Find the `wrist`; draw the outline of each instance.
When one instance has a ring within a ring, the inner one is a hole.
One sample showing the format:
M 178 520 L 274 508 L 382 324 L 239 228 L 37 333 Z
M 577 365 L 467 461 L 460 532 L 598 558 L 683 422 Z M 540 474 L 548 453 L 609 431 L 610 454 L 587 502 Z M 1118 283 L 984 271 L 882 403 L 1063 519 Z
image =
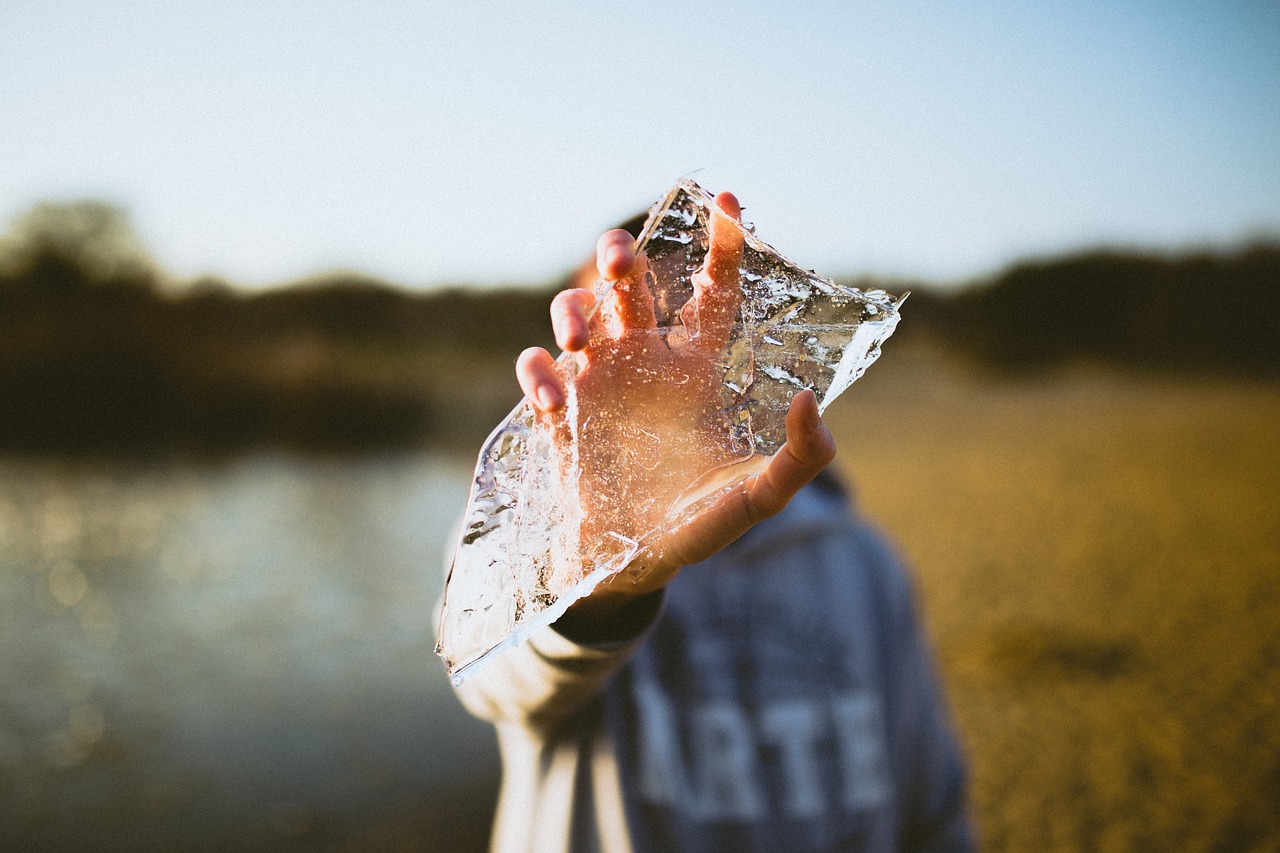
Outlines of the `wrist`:
M 553 626 L 558 633 L 575 642 L 585 645 L 595 645 L 622 642 L 636 638 L 651 625 L 661 607 L 663 596 L 662 589 L 648 592 L 636 593 L 599 590 L 573 604 Z

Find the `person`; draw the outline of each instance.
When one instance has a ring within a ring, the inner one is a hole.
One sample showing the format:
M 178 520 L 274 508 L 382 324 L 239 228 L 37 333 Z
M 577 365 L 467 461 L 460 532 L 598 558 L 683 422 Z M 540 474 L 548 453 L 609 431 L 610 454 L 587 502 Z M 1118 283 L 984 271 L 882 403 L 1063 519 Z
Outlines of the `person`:
M 644 573 L 621 572 L 517 648 L 503 653 L 456 688 L 467 710 L 495 725 L 504 769 L 490 847 L 498 853 L 525 851 L 700 851 L 964 851 L 972 848 L 962 759 L 931 664 L 907 575 L 887 542 L 854 512 L 840 479 L 826 470 L 836 450 L 810 391 L 794 398 L 786 420 L 786 443 L 763 470 L 692 520 L 669 531 L 641 557 Z M 717 195 L 708 256 L 684 318 L 696 330 L 687 346 L 672 348 L 641 332 L 654 321 L 642 287 L 646 261 L 625 229 L 608 232 L 597 244 L 597 272 L 614 283 L 610 303 L 594 315 L 589 291 L 570 289 L 556 295 L 551 312 L 557 343 L 580 361 L 575 390 L 580 411 L 608 405 L 621 421 L 646 410 L 658 393 L 634 375 L 692 375 L 679 402 L 667 391 L 661 404 L 683 410 L 687 428 L 696 429 L 712 393 L 702 378 L 710 354 L 733 319 L 742 233 L 727 220 L 741 216 L 735 196 Z M 653 479 L 618 484 L 618 435 L 600 434 L 592 447 L 583 433 L 580 447 L 586 517 L 606 526 L 628 524 L 638 489 L 656 487 Z M 521 388 L 550 423 L 564 417 L 566 389 L 547 351 L 530 348 L 516 363 Z

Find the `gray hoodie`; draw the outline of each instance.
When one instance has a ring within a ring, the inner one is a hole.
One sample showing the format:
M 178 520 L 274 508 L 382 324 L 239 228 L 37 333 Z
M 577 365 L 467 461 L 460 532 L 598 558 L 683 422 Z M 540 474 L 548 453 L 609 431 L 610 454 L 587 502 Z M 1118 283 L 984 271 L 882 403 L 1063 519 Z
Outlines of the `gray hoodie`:
M 853 515 L 840 489 L 811 485 L 784 509 L 713 558 L 685 569 L 654 601 L 646 630 L 628 641 L 602 646 L 581 646 L 549 627 L 481 669 L 457 690 L 468 710 L 496 726 L 504 770 L 492 848 L 500 853 L 547 851 L 653 852 L 958 851 L 971 849 L 962 764 L 914 609 L 910 584 L 893 552 L 871 527 Z

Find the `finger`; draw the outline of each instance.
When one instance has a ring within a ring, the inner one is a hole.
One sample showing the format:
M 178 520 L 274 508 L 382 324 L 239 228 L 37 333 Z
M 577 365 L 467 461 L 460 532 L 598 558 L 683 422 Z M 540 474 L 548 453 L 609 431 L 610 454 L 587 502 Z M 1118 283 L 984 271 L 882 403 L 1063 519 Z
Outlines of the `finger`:
M 653 298 L 646 281 L 647 264 L 643 256 L 638 256 L 635 251 L 635 242 L 629 233 L 621 229 L 615 229 L 602 236 L 597 246 L 597 267 L 603 278 L 614 283 L 607 298 L 611 311 L 617 318 L 623 329 L 656 327 L 653 310 Z
M 566 399 L 564 386 L 555 367 L 555 361 L 547 351 L 539 347 L 532 347 L 523 351 L 516 361 L 516 376 L 522 391 L 540 411 L 547 413 L 556 411 L 563 407 Z
M 803 391 L 794 398 L 786 418 L 787 440 L 761 473 L 741 488 L 731 491 L 704 513 L 669 535 L 663 551 L 658 557 L 658 564 L 673 567 L 684 566 L 707 558 L 736 539 L 757 523 L 779 512 L 801 488 L 813 479 L 836 456 L 834 439 L 819 415 L 816 396 L 810 391 Z
M 703 266 L 693 277 L 694 296 L 684 311 L 686 326 L 692 326 L 697 346 L 707 353 L 717 353 L 725 347 L 741 302 L 740 274 L 744 237 L 739 223 L 741 207 L 733 193 L 723 192 L 716 196 L 709 223 L 709 248 Z
M 736 221 L 740 221 L 741 217 L 741 206 L 739 201 L 733 193 L 726 191 L 718 193 L 714 200 L 716 209 L 713 213 L 720 212 L 724 216 Z
M 557 294 L 551 305 L 551 319 L 557 345 L 565 351 L 576 352 L 586 347 L 590 338 L 592 310 L 596 301 L 595 295 L 589 290 L 571 288 Z
M 602 235 L 598 240 L 596 258 L 597 269 L 601 277 L 610 281 L 616 281 L 629 273 L 636 259 L 635 242 L 630 233 L 623 229 L 614 229 Z
M 820 417 L 816 395 L 810 390 L 804 390 L 793 399 L 786 418 L 786 441 L 762 472 L 749 485 L 746 491 L 749 508 L 757 521 L 780 511 L 801 488 L 809 482 L 834 459 L 836 451 L 834 438 Z

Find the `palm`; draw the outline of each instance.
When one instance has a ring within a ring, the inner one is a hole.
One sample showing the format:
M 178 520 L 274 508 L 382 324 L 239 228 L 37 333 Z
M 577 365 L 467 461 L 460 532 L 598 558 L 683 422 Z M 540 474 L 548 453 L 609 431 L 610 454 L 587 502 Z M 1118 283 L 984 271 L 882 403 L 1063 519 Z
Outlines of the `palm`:
M 739 267 L 744 236 L 736 222 L 738 203 L 730 194 L 721 194 L 712 217 L 709 249 L 705 265 L 694 277 L 694 296 L 681 311 L 682 329 L 671 334 L 657 328 L 644 259 L 635 257 L 629 235 L 617 230 L 600 238 L 598 268 L 614 285 L 593 315 L 589 292 L 570 290 L 559 294 L 552 309 L 558 340 L 571 357 L 558 368 L 544 349 L 526 350 L 516 368 L 523 388 L 554 427 L 564 470 L 576 476 L 583 515 L 580 529 L 585 570 L 593 569 L 591 546 L 615 534 L 644 543 L 631 572 L 622 573 L 569 611 L 587 622 L 637 595 L 663 586 L 681 567 L 714 554 L 758 521 L 780 510 L 834 456 L 834 442 L 819 417 L 816 398 L 808 391 L 797 394 L 787 418 L 787 444 L 768 461 L 752 455 L 750 446 L 736 446 L 721 400 L 721 358 L 741 302 Z M 723 477 L 723 482 L 742 482 L 711 503 L 689 508 L 690 501 L 717 492 L 717 475 L 746 458 L 759 467 L 757 477 Z
M 651 307 L 646 317 L 629 307 L 609 306 L 604 312 L 608 318 L 596 322 L 573 386 L 576 403 L 569 412 L 576 444 L 579 492 L 584 512 L 581 535 L 586 543 L 612 532 L 646 544 L 649 559 L 664 553 L 657 532 L 677 522 L 675 511 L 701 478 L 751 453 L 735 447 L 721 407 L 721 370 L 716 363 L 721 335 L 674 335 L 672 344 L 655 328 Z M 636 300 L 625 285 L 644 286 L 634 279 L 613 289 L 618 301 Z

